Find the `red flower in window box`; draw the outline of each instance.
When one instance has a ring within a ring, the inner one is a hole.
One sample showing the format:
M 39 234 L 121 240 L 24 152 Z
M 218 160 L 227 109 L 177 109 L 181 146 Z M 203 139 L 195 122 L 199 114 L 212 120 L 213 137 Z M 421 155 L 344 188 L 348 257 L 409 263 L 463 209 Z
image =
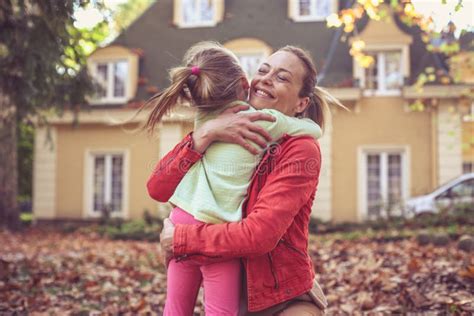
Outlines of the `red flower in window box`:
M 154 86 L 150 85 L 146 87 L 146 89 L 147 93 L 151 94 L 155 94 L 159 92 L 160 91 L 158 87 L 156 86 Z
M 139 77 L 138 80 L 138 85 L 144 85 L 148 83 L 148 78 L 144 77 Z
M 143 49 L 139 48 L 133 48 L 130 50 L 141 58 L 144 57 L 145 54 Z

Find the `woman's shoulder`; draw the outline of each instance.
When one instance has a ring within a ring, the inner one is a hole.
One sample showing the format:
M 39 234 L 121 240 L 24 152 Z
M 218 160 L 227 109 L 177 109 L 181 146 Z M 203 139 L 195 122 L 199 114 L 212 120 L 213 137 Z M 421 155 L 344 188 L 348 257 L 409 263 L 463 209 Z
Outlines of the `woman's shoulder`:
M 307 157 L 320 157 L 321 153 L 319 141 L 316 140 L 312 137 L 307 135 L 297 136 L 293 136 L 285 135 L 282 139 L 279 145 L 282 155 L 286 155 L 296 157 L 306 158 Z

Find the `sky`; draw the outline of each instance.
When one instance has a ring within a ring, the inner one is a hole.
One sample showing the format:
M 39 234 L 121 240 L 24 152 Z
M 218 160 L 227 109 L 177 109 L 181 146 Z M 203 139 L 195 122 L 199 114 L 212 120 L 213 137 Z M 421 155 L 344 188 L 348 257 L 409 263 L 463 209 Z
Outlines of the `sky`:
M 442 4 L 442 0 L 412 0 L 416 10 L 420 13 L 426 16 L 432 16 L 436 26 L 436 30 L 439 31 L 451 20 L 457 25 L 458 30 L 465 29 L 474 31 L 474 0 L 462 0 L 463 8 L 456 13 L 454 9 L 459 0 L 446 0 L 446 4 Z M 87 10 L 80 10 L 75 14 L 76 20 L 76 27 L 85 28 L 90 28 L 102 20 L 102 16 L 98 10 L 91 8 Z M 105 0 L 106 5 L 113 9 L 115 7 L 119 4 L 124 2 L 127 0 Z
M 412 0 L 416 11 L 426 16 L 432 16 L 436 26 L 436 30 L 439 31 L 451 21 L 454 22 L 459 30 L 463 28 L 469 30 L 474 31 L 474 0 L 462 0 L 463 7 L 456 13 L 454 9 L 459 0 L 446 0 L 446 4 L 442 5 L 442 0 Z

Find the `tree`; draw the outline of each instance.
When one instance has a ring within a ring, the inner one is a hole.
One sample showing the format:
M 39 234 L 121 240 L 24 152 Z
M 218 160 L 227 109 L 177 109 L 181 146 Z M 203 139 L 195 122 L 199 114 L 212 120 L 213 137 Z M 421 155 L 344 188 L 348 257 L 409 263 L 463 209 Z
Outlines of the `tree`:
M 87 73 L 82 68 L 86 60 L 85 48 L 103 39 L 94 32 L 88 32 L 75 28 L 73 14 L 75 9 L 88 5 L 89 1 L 79 0 L 64 1 L 50 0 L 3 0 L 0 4 L 0 76 L 0 226 L 14 229 L 18 227 L 19 217 L 17 198 L 18 189 L 17 134 L 17 124 L 35 115 L 41 123 L 47 120 L 42 112 L 46 109 L 61 110 L 67 107 L 78 109 L 75 105 L 84 104 L 86 95 L 94 90 L 94 85 Z M 97 1 L 93 4 L 101 6 Z

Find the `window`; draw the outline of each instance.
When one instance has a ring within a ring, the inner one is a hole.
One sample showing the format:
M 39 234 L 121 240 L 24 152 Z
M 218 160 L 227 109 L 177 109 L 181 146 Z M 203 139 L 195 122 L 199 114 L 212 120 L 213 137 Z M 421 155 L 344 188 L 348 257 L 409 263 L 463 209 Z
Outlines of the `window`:
M 463 174 L 471 173 L 474 172 L 474 162 L 466 161 L 468 162 L 463 162 Z
M 403 201 L 406 197 L 406 180 L 407 175 L 406 160 L 404 151 L 376 151 L 370 150 L 363 152 L 362 156 L 363 162 L 363 189 L 363 197 L 364 212 L 368 218 L 376 218 L 388 215 L 397 204 Z
M 129 73 L 128 66 L 128 62 L 125 60 L 118 60 L 120 61 L 100 62 L 96 62 L 94 69 L 94 77 L 97 81 L 100 87 L 100 89 L 96 96 L 94 101 L 101 103 L 121 103 L 126 101 L 127 97 L 127 82 Z
M 402 54 L 400 50 L 390 51 L 368 52 L 367 54 L 372 56 L 374 60 L 373 64 L 369 67 L 365 69 L 363 87 L 368 90 L 376 91 L 379 94 L 391 95 L 390 94 L 396 95 L 400 93 L 400 90 L 403 85 L 402 62 L 401 64 Z
M 451 194 L 453 197 L 462 198 L 469 198 L 470 202 L 474 196 L 474 179 L 470 179 L 462 182 L 451 189 Z
M 128 214 L 128 158 L 129 154 L 127 149 L 119 150 L 100 150 L 86 151 L 84 191 L 84 217 L 100 217 L 106 208 L 112 217 L 122 217 L 126 218 Z
M 462 112 L 462 118 L 463 122 L 474 122 L 474 101 L 472 102 L 471 102 L 470 106 L 468 106 L 464 112 L 463 114 Z
M 123 207 L 123 194 L 124 158 L 122 154 L 94 154 L 93 159 L 93 212 L 101 213 L 106 207 L 112 212 L 121 212 Z
M 335 2 L 332 0 L 292 0 L 294 8 L 294 21 L 323 21 L 331 14 L 335 12 Z
M 211 0 L 181 0 L 181 5 L 182 27 L 210 26 L 215 25 L 215 11 L 216 13 L 215 1 Z
M 252 78 L 258 69 L 258 68 L 262 62 L 265 56 L 264 52 L 260 54 L 256 53 L 236 53 L 236 54 L 239 59 L 241 65 L 245 72 L 247 76 L 247 78 Z
M 252 78 L 258 69 L 263 60 L 272 53 L 272 48 L 268 44 L 264 42 L 259 39 L 253 38 L 237 38 L 224 43 L 224 46 L 230 50 L 238 57 L 239 61 L 247 76 L 250 80 Z
M 457 184 L 446 191 L 442 193 L 435 198 L 435 203 L 439 210 L 447 210 L 452 209 L 457 206 L 464 205 L 473 205 L 474 201 L 474 179 L 469 179 Z

